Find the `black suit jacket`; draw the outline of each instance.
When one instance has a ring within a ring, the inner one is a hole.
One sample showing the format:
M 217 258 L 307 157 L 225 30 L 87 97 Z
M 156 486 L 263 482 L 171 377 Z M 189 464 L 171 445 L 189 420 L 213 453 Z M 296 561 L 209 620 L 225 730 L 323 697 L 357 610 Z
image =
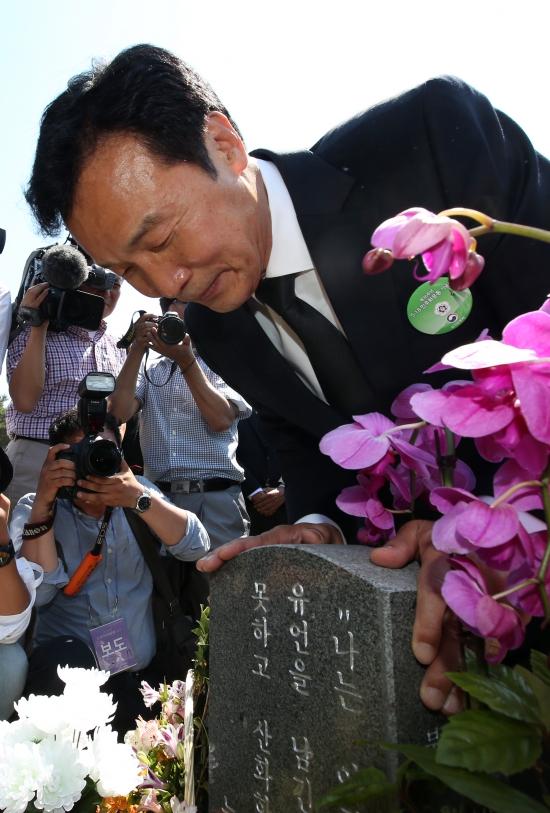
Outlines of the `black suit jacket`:
M 492 235 L 480 238 L 480 251 L 486 259 L 486 269 L 473 287 L 472 315 L 455 331 L 439 336 L 422 335 L 409 324 L 405 307 L 416 286 L 410 262 L 400 261 L 384 274 L 367 278 L 360 266 L 374 229 L 384 220 L 411 206 L 421 206 L 436 212 L 456 205 L 478 209 L 496 218 L 550 228 L 550 163 L 536 152 L 522 130 L 505 115 L 495 110 L 485 97 L 458 79 L 443 76 L 371 109 L 329 132 L 309 151 L 280 155 L 261 149 L 251 154 L 275 162 L 291 195 L 303 235 L 327 293 L 368 382 L 370 409 L 388 414 L 393 399 L 405 387 L 417 381 L 429 381 L 434 387 L 461 374 L 423 376 L 423 371 L 456 346 L 475 340 L 485 327 L 497 340 L 505 324 L 520 313 L 539 308 L 550 289 L 550 245 L 513 236 Z M 266 337 L 247 304 L 230 313 L 219 314 L 195 303 L 186 309 L 186 322 L 202 359 L 259 411 L 266 435 L 277 451 L 287 489 L 287 505 L 290 521 L 310 512 L 322 512 L 340 522 L 346 521 L 333 502 L 341 489 L 355 482 L 355 474 L 339 468 L 317 450 L 320 438 L 328 431 L 351 420 L 320 400 L 305 386 Z

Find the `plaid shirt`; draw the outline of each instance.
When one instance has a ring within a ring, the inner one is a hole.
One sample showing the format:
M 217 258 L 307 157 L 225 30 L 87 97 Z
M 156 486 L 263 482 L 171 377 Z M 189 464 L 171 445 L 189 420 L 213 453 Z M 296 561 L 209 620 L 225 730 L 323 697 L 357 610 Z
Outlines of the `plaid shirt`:
M 106 332 L 107 326 L 103 320 L 98 331 L 91 337 L 87 330 L 71 326 L 65 331 L 58 333 L 47 331 L 45 361 L 45 383 L 43 393 L 34 410 L 28 414 L 16 411 L 11 402 L 7 409 L 6 418 L 8 434 L 40 439 L 48 439 L 50 425 L 58 415 L 73 407 L 78 402 L 77 387 L 86 374 L 92 371 L 111 372 L 116 378 L 126 358 L 126 351 L 116 348 L 116 338 Z M 30 328 L 25 328 L 8 348 L 7 361 L 7 377 L 9 382 L 12 374 L 20 362 L 29 338 Z
M 195 354 L 197 362 L 213 387 L 226 398 L 236 404 L 239 411 L 229 430 L 214 432 L 203 417 L 179 368 L 165 386 L 153 386 L 146 379 L 141 368 L 135 396 L 142 404 L 140 424 L 140 440 L 144 461 L 144 474 L 151 482 L 221 477 L 241 482 L 244 478 L 243 470 L 236 461 L 236 451 L 238 440 L 237 426 L 239 420 L 250 416 L 251 410 L 248 404 L 218 376 Z M 149 378 L 157 384 L 163 384 L 167 380 L 172 364 L 171 360 L 163 357 L 151 364 L 147 371 Z

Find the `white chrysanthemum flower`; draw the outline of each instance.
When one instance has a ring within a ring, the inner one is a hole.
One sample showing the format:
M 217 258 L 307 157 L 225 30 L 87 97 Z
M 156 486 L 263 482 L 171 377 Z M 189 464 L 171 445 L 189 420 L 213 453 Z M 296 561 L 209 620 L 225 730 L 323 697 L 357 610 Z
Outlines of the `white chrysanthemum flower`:
M 39 746 L 40 755 L 45 771 L 45 776 L 37 791 L 36 808 L 46 813 L 70 811 L 81 796 L 86 783 L 87 767 L 79 760 L 80 754 L 78 749 L 69 742 L 63 742 L 56 740 L 44 739 Z
M 0 751 L 0 809 L 8 813 L 23 813 L 41 785 L 45 777 L 45 771 L 37 745 L 33 743 L 17 743 L 12 746 L 3 747 Z
M 90 778 L 97 783 L 97 792 L 104 797 L 128 795 L 140 782 L 140 771 L 142 767 L 133 752 L 131 746 L 125 743 L 118 743 L 116 733 L 112 731 L 109 725 L 96 730 L 91 748 L 94 758 L 94 766 L 90 772 Z
M 12 746 L 18 743 L 25 742 L 29 743 L 33 742 L 37 743 L 46 737 L 54 736 L 48 734 L 38 727 L 28 718 L 24 717 L 11 723 L 0 722 L 0 747 L 4 746 Z
M 68 723 L 66 715 L 65 700 L 65 696 L 37 696 L 32 694 L 27 698 L 22 698 L 14 705 L 21 719 L 26 718 L 38 728 L 47 734 L 57 734 L 67 727 Z
M 103 671 L 94 668 L 88 669 L 57 666 L 57 671 L 60 678 L 66 683 L 64 694 L 75 691 L 81 693 L 81 696 L 86 697 L 90 692 L 98 691 L 100 686 L 104 684 L 109 678 L 109 672 Z
M 112 701 L 112 696 L 98 691 L 87 694 L 72 692 L 63 695 L 65 723 L 80 732 L 85 732 L 107 724 L 112 720 L 116 710 L 116 705 Z

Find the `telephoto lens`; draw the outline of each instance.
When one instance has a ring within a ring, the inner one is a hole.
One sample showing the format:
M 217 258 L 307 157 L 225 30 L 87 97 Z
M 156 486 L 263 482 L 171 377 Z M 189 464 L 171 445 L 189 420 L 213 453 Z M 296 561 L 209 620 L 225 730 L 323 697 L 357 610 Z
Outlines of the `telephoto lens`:
M 157 320 L 157 330 L 159 339 L 166 344 L 173 345 L 179 344 L 184 338 L 187 333 L 185 323 L 176 312 L 168 312 Z

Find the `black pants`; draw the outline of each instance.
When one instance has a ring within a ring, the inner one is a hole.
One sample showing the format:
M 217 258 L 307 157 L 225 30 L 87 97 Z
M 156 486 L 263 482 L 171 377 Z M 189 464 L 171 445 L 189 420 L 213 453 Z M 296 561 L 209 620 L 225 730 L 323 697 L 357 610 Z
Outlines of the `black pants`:
M 98 668 L 93 651 L 87 643 L 73 636 L 59 636 L 36 648 L 29 660 L 29 671 L 24 693 L 27 698 L 30 694 L 41 695 L 62 695 L 65 685 L 56 672 L 58 665 L 85 668 Z M 114 719 L 111 725 L 118 734 L 121 742 L 127 731 L 135 729 L 137 716 L 141 716 L 145 719 L 151 719 L 156 716 L 157 711 L 154 707 L 150 709 L 144 705 L 140 689 L 142 680 L 146 680 L 155 690 L 163 681 L 163 676 L 150 667 L 137 672 L 119 672 L 108 679 L 100 690 L 113 695 L 113 701 L 118 704 Z

